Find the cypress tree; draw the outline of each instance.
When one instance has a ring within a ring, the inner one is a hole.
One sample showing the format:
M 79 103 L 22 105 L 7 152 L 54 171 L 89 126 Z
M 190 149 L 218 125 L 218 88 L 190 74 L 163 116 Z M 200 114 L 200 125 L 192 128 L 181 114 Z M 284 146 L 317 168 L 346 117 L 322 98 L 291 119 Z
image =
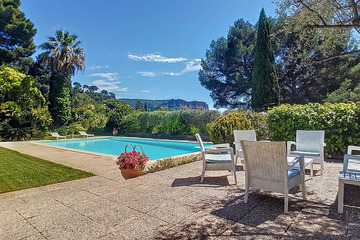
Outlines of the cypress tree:
M 269 24 L 266 18 L 264 9 L 262 9 L 259 17 L 258 26 L 258 30 L 257 39 L 254 52 L 254 65 L 252 79 L 252 109 L 256 111 L 261 111 L 265 110 L 269 107 L 279 105 L 280 101 L 280 89 L 277 77 L 273 50 L 270 38 Z

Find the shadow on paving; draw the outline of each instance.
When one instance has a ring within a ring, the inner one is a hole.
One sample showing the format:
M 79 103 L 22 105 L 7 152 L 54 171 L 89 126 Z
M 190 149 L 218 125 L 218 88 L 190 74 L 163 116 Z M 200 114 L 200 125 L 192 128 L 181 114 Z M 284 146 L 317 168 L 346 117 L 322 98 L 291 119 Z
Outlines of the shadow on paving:
M 249 201 L 246 205 L 243 201 L 244 199 L 244 190 L 240 188 L 236 189 L 232 194 L 228 194 L 225 198 L 212 201 L 203 202 L 201 206 L 197 205 L 196 208 L 201 211 L 194 216 L 186 219 L 174 227 L 158 233 L 156 239 L 206 239 L 210 238 L 223 239 L 335 239 L 360 239 L 360 209 L 355 207 L 360 207 L 360 187 L 345 185 L 345 204 L 351 207 L 345 206 L 347 210 L 347 214 L 338 214 L 337 209 L 337 198 L 329 205 L 323 202 L 314 200 L 303 200 L 299 195 L 290 195 L 289 202 L 289 214 L 283 214 L 284 203 L 283 194 L 270 193 L 257 191 L 251 191 L 249 197 Z M 172 187 L 187 186 L 201 186 L 213 189 L 229 185 L 226 177 L 207 177 L 203 184 L 199 184 L 200 177 L 174 179 Z M 316 191 L 308 191 L 307 196 L 316 195 Z M 300 190 L 297 188 L 291 190 L 291 193 L 295 193 Z
M 193 186 L 193 185 L 199 187 L 214 187 L 218 186 L 218 187 L 222 186 L 226 186 L 230 185 L 227 176 L 211 177 L 205 177 L 204 181 L 203 183 L 199 182 L 201 181 L 201 177 L 199 175 L 198 177 L 178 178 L 176 178 L 173 182 L 171 186 L 174 187 Z

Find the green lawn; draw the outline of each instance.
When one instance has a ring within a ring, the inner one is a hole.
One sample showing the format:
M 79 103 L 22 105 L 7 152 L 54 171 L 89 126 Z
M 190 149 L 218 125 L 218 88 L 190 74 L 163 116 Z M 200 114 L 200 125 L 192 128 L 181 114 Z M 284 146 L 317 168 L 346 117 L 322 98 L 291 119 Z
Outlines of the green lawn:
M 94 174 L 75 169 L 34 157 L 4 148 L 0 147 L 0 193 L 8 192 L 23 189 L 41 186 L 61 182 L 68 181 L 91 176 L 94 176 Z

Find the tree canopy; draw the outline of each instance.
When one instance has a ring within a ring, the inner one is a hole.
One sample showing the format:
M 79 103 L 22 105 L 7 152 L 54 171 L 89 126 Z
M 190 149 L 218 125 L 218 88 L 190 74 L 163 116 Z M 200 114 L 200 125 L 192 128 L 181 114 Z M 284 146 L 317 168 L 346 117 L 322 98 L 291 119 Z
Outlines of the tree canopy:
M 288 20 L 296 21 L 297 32 L 304 32 L 309 31 L 306 29 L 316 29 L 321 30 L 323 35 L 327 37 L 324 38 L 325 45 L 331 45 L 331 40 L 338 34 L 349 34 L 349 30 L 354 30 L 360 33 L 360 19 L 359 15 L 360 7 L 360 1 L 356 0 L 334 0 L 330 1 L 326 0 L 277 0 L 276 2 L 279 7 L 278 12 L 280 15 L 293 16 Z M 346 49 L 346 51 L 339 51 L 335 53 L 325 55 L 321 58 L 314 58 L 314 60 L 319 61 L 327 60 L 343 56 L 358 54 L 360 53 L 360 49 Z
M 19 9 L 20 4 L 20 0 L 0 0 L 0 65 L 4 64 L 9 66 L 16 67 L 26 72 L 28 71 L 28 66 L 32 63 L 32 59 L 29 57 L 36 51 L 36 46 L 34 45 L 33 38 L 36 33 L 36 29 L 34 28 L 34 24 L 28 19 L 26 18 L 24 13 Z
M 214 102 L 214 107 L 242 107 L 246 108 L 249 107 L 249 101 L 251 94 L 251 85 L 253 58 L 252 54 L 256 37 L 255 26 L 241 19 L 234 23 L 234 26 L 230 27 L 227 38 L 222 37 L 211 42 L 210 47 L 206 52 L 206 56 L 201 63 L 202 68 L 198 73 L 199 80 L 202 86 L 211 91 L 210 95 Z

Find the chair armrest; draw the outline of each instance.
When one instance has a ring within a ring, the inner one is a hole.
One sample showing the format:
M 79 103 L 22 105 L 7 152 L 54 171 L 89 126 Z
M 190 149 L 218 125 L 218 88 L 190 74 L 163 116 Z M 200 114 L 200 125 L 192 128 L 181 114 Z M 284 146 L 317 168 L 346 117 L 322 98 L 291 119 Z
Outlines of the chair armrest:
M 300 172 L 303 174 L 305 174 L 304 159 L 304 155 L 299 155 L 295 157 L 294 158 L 293 160 L 290 165 L 288 161 L 288 166 L 291 166 L 292 167 L 298 163 L 299 163 L 300 168 Z
M 208 154 L 216 154 L 223 153 L 227 153 L 231 152 L 229 153 L 233 154 L 233 148 L 229 147 L 230 148 L 224 148 L 210 149 L 203 151 L 203 153 Z
M 216 144 L 203 147 L 206 149 L 216 149 L 225 148 L 229 148 L 230 146 L 230 144 L 228 143 L 225 143 L 221 144 Z
M 293 141 L 287 141 L 287 155 L 288 153 L 288 156 L 291 151 L 291 147 L 292 145 L 296 145 L 297 144 Z
M 353 150 L 358 151 L 360 151 L 360 147 L 358 146 L 354 146 L 350 145 L 349 147 L 348 145 L 348 149 L 347 154 L 352 154 L 352 152 Z

